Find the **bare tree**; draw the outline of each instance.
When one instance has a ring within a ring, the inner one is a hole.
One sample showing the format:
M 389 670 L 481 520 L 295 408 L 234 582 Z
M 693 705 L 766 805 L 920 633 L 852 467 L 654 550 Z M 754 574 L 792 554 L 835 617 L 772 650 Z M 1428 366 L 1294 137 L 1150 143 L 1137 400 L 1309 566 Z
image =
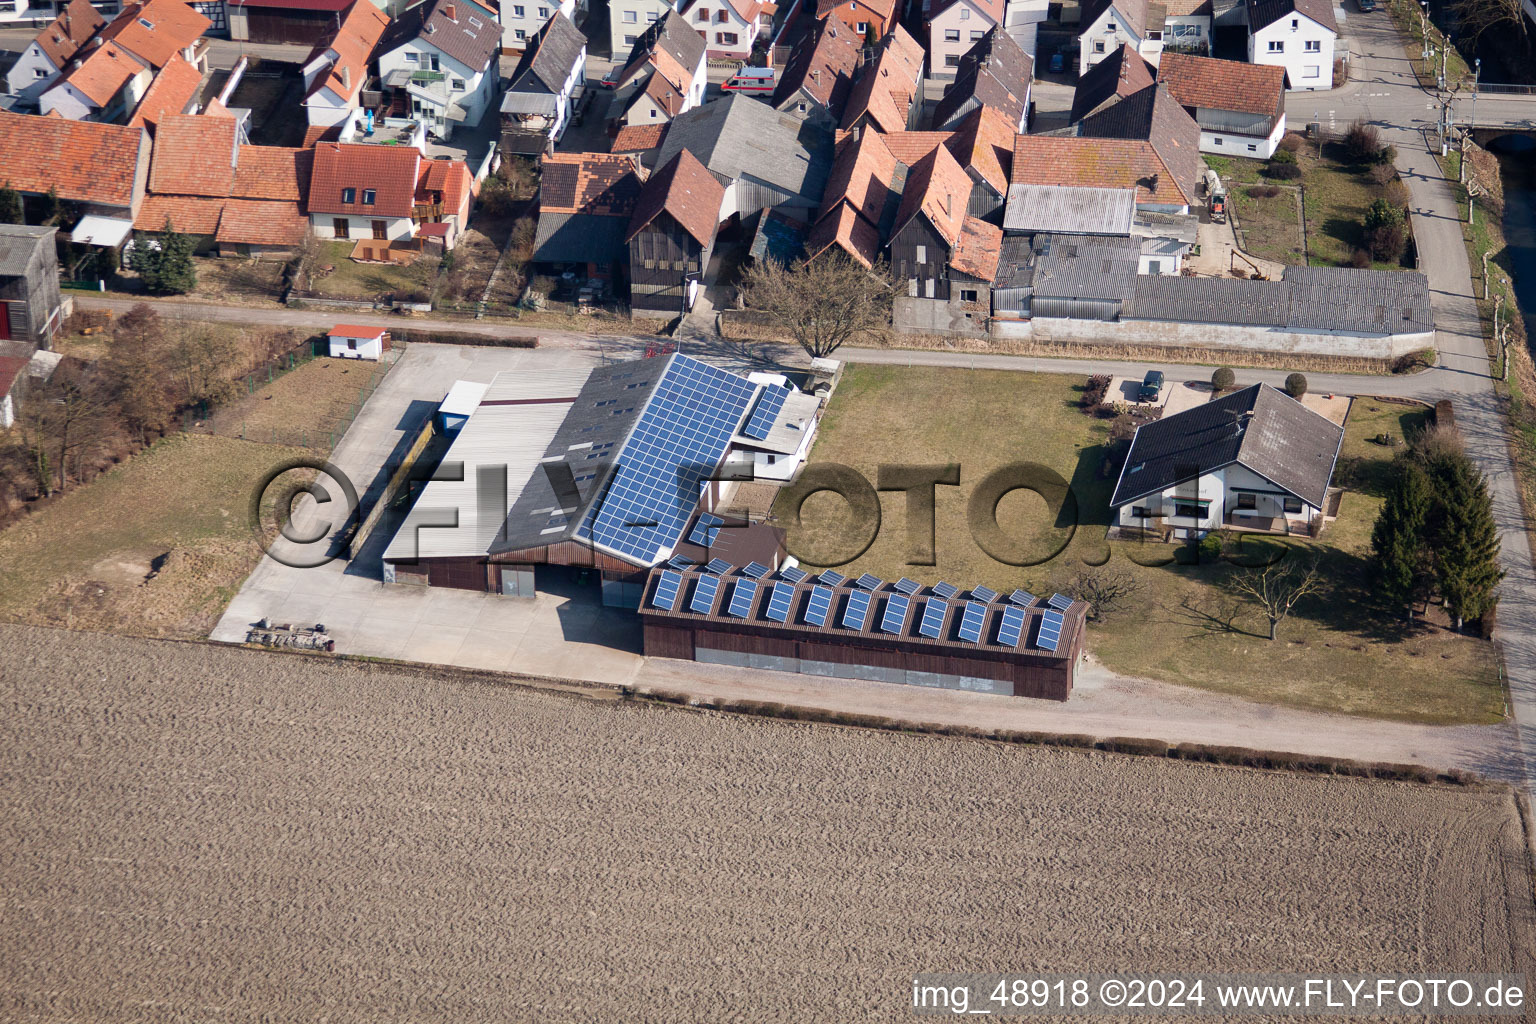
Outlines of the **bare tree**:
M 84 458 L 96 454 L 117 427 L 116 409 L 103 379 L 91 365 L 74 360 L 62 361 L 47 382 L 27 381 L 17 420 L 41 491 L 45 496 L 65 487 L 71 478 L 81 478 L 79 467 Z
M 167 351 L 167 363 L 180 400 L 188 404 L 201 403 L 215 405 L 229 397 L 235 390 L 229 377 L 239 355 L 234 341 L 215 326 L 190 325 L 182 328 L 170 342 Z
M 828 357 L 845 343 L 860 337 L 872 338 L 883 336 L 890 325 L 893 284 L 883 263 L 867 269 L 842 253 L 830 253 L 791 269 L 772 259 L 763 259 L 748 269 L 740 285 L 745 306 L 771 314 L 813 358 Z
M 1271 641 L 1277 639 L 1278 627 L 1302 598 L 1321 590 L 1325 583 L 1315 556 L 1310 563 L 1303 565 L 1293 558 L 1288 557 L 1274 563 L 1235 574 L 1230 580 L 1230 586 L 1239 594 L 1259 604 L 1269 621 Z
M 1112 612 L 1143 589 L 1142 581 L 1131 572 L 1112 563 L 1101 566 L 1080 565 L 1054 581 L 1055 588 L 1058 592 L 1089 604 L 1089 619 L 1098 620 Z
M 1452 5 L 1458 24 L 1458 38 L 1472 44 L 1484 33 L 1491 30 L 1514 34 L 1523 37 L 1526 33 L 1525 18 L 1521 0 L 1456 0 Z

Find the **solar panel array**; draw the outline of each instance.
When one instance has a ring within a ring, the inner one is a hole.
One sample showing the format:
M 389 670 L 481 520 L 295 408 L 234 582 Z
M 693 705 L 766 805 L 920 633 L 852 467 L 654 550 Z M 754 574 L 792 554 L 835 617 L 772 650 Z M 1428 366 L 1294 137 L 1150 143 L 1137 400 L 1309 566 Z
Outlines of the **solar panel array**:
M 959 588 L 947 582 L 940 582 L 932 585 L 931 590 L 938 596 L 946 600 L 954 599 L 959 592 Z
M 760 579 L 768 574 L 770 570 L 765 566 L 755 561 L 751 561 L 741 569 L 743 575 L 753 579 Z
M 616 467 L 600 504 L 588 516 L 575 535 L 618 555 L 646 565 L 654 562 L 659 551 L 676 546 L 698 501 L 700 483 L 720 465 L 756 387 L 746 379 L 686 356 L 674 355 L 616 460 Z
M 1035 600 L 1034 595 L 1022 589 L 1016 589 L 1009 595 L 1009 601 L 1019 607 L 1026 608 L 1032 605 Z
M 917 631 L 920 635 L 935 639 L 939 638 L 948 608 L 946 601 L 935 599 L 929 599 L 925 605 L 923 615 Z
M 709 614 L 712 610 L 720 582 L 719 576 L 705 576 L 697 577 L 694 593 L 689 605 L 690 611 L 700 614 Z
M 976 586 L 971 588 L 971 594 L 974 599 L 987 603 L 991 603 L 997 600 L 999 595 L 997 591 L 991 589 L 984 586 Z
M 817 578 L 820 583 L 830 586 L 841 586 L 847 579 L 847 577 L 830 569 L 822 571 Z
M 735 584 L 729 606 L 729 614 L 736 617 L 746 618 L 757 591 L 757 585 L 755 581 L 744 579 L 738 579 Z
M 897 634 L 901 633 L 910 607 L 910 598 L 901 594 L 894 594 L 888 600 L 880 624 L 880 629 L 884 632 Z
M 718 528 L 724 524 L 723 518 L 710 513 L 705 512 L 700 514 L 693 528 L 688 537 L 688 542 L 693 544 L 707 547 L 713 544 L 718 533 Z
M 675 572 L 666 571 L 659 574 L 658 582 L 652 598 L 652 605 L 670 611 L 675 608 L 681 583 L 681 576 Z
M 767 618 L 782 623 L 787 622 L 795 590 L 793 585 L 788 583 L 774 583 L 767 611 Z
M 914 595 L 920 590 L 920 586 L 917 582 L 906 577 L 903 577 L 893 584 L 893 588 L 899 592 L 906 595 Z
M 1073 602 L 1072 598 L 1058 593 L 1053 595 L 1047 602 L 1049 607 L 1063 612 L 1069 609 Z
M 1047 651 L 1056 651 L 1059 645 L 1061 633 L 1064 625 L 1064 617 L 1061 612 L 1052 610 L 1045 612 L 1042 616 L 1036 638 L 1036 646 Z
M 861 631 L 865 629 L 872 598 L 870 593 L 866 591 L 854 591 L 849 593 L 847 602 L 843 610 L 840 624 L 845 628 Z
M 791 566 L 783 566 L 778 571 L 779 577 L 793 584 L 797 584 L 802 582 L 809 576 L 804 570 Z
M 981 641 L 987 608 L 985 604 L 975 601 L 968 601 L 965 606 L 961 622 L 958 629 L 958 634 L 962 639 L 972 643 L 977 643 Z
M 716 575 L 723 575 L 731 570 L 733 564 L 723 559 L 715 558 L 710 560 L 705 567 L 707 571 Z
M 681 555 L 672 557 L 667 563 L 671 568 L 682 571 L 689 569 L 696 564 L 695 560 L 687 556 Z
M 760 440 L 767 438 L 775 419 L 783 407 L 789 392 L 785 388 L 774 385 L 764 386 L 756 406 L 742 431 L 745 436 Z
M 869 590 L 875 590 L 882 586 L 884 581 L 880 578 L 866 572 L 855 581 L 856 586 Z
M 1018 648 L 1021 639 L 1025 618 L 1024 610 L 1019 607 L 1006 607 L 1003 611 L 997 642 L 1002 645 Z
M 804 615 L 805 620 L 808 624 L 818 627 L 824 627 L 831 604 L 833 593 L 829 586 L 812 586 L 811 593 Z

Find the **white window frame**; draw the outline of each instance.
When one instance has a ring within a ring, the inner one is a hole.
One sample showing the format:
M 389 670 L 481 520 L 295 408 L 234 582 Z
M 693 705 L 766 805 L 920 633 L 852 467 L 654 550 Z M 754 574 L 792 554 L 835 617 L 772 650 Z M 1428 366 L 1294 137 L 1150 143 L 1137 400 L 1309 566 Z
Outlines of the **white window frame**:
M 1284 53 L 1284 40 L 1270 40 L 1267 44 L 1267 54 Z
M 1302 77 L 1305 79 L 1317 79 L 1321 77 L 1321 69 L 1320 65 L 1308 65 L 1303 67 L 1303 73 Z
M 626 10 L 622 12 L 621 22 L 624 24 L 634 24 L 638 23 L 638 16 L 636 12 L 632 10 Z
M 1304 40 L 1304 52 L 1313 53 L 1321 53 L 1321 40 Z

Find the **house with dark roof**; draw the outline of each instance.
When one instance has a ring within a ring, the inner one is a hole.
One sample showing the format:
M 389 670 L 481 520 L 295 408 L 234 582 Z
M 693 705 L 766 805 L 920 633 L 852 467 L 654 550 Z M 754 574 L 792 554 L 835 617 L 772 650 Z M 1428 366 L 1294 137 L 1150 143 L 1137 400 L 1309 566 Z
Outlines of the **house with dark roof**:
M 841 123 L 852 92 L 854 77 L 861 63 L 864 41 L 838 19 L 827 19 L 816 23 L 803 33 L 793 47 L 776 84 L 771 103 L 779 111 L 831 130 Z
M 1154 84 L 1090 115 L 1068 128 L 1052 134 L 1095 140 L 1110 140 L 1145 144 L 1174 181 L 1188 205 L 1198 204 L 1202 193 L 1205 165 L 1199 154 L 1200 129 L 1195 121 L 1161 84 Z M 1190 212 L 1176 207 L 1185 204 L 1169 203 L 1163 212 Z M 1145 206 L 1148 200 L 1138 199 L 1139 204 Z
M 1269 385 L 1257 384 L 1139 427 L 1109 503 L 1116 512 L 1112 528 L 1167 540 L 1202 537 L 1211 530 L 1233 528 L 1315 537 L 1322 529 L 1328 512 L 1332 478 L 1345 428 Z
M 502 55 L 518 55 L 526 48 L 528 40 L 546 25 L 550 18 L 558 13 L 574 24 L 584 23 L 589 0 L 535 0 L 531 3 L 486 4 L 497 14 L 502 26 Z
M 747 60 L 759 38 L 768 31 L 777 5 L 763 0 L 686 0 L 680 10 L 681 16 L 705 38 L 709 58 Z
M 796 219 L 808 219 L 820 206 L 834 154 L 831 131 L 782 113 L 751 97 L 734 94 L 690 111 L 672 121 L 656 158 L 660 167 L 684 149 L 692 153 L 726 190 L 717 217 L 722 222 L 734 216 L 749 218 L 764 209 L 775 208 Z
M 29 346 L 48 347 L 61 325 L 61 298 L 55 238 L 58 228 L 20 225 L 0 225 L 0 342 L 22 342 Z
M 926 56 L 920 45 L 898 24 L 880 42 L 874 59 L 866 63 L 858 74 L 844 109 L 841 130 L 851 132 L 865 127 L 887 133 L 916 129 L 922 113 L 922 83 Z
M 72 242 L 117 247 L 127 236 L 144 201 L 150 166 L 151 142 L 144 128 L 0 112 L 0 181 L 8 181 L 13 189 L 27 195 L 43 196 L 52 189 L 59 198 L 81 204 L 82 217 L 71 236 Z
M 222 0 L 230 37 L 234 41 L 261 43 L 282 43 L 314 46 L 317 40 L 323 42 L 336 31 L 338 22 L 347 19 L 357 0 Z
M 70 0 L 54 20 L 40 31 L 7 71 L 7 94 L 22 104 L 35 104 L 40 94 L 53 84 L 79 50 L 106 22 L 88 0 Z
M 662 165 L 642 186 L 624 239 L 629 248 L 632 314 L 668 318 L 685 313 L 691 302 L 695 286 L 702 286 L 702 277 L 709 263 L 726 188 L 691 152 L 683 148 Z
M 1213 21 L 1212 0 L 1088 0 L 1082 5 L 1078 29 L 1080 69 L 1084 72 L 1127 45 L 1156 67 L 1165 49 L 1202 53 L 1209 51 Z
M 571 121 L 575 101 L 585 87 L 586 38 L 565 15 L 557 12 L 530 39 L 505 90 L 500 108 L 502 148 L 504 154 L 531 155 L 553 151 Z
M 1069 118 L 1069 123 L 1074 123 L 1152 85 L 1157 71 L 1128 43 L 1118 47 L 1101 60 L 1085 70 L 1076 83 Z
M 343 125 L 361 106 L 361 94 L 368 81 L 370 57 L 389 23 L 389 17 L 367 0 L 354 0 L 338 22 L 335 13 L 325 20 L 323 33 L 302 66 L 305 89 L 304 105 L 308 124 L 312 126 Z
M 1285 70 L 1288 91 L 1328 90 L 1333 87 L 1333 69 L 1338 26 L 1331 0 L 1247 0 L 1244 6 L 1248 33 L 1248 59 L 1250 63 L 1277 66 Z
M 992 283 L 997 271 L 1002 239 L 1001 229 L 967 213 L 972 181 L 947 148 L 941 145 L 909 170 L 890 240 L 892 274 L 897 284 L 892 323 L 899 330 L 920 333 L 934 332 L 984 336 L 990 320 Z
M 1033 74 L 1033 60 L 1008 33 L 999 26 L 988 31 L 963 54 L 956 72 L 955 80 L 947 86 L 935 110 L 933 126 L 937 130 L 955 130 L 968 114 L 981 107 L 988 107 L 1000 114 L 1018 134 L 1026 131 Z
M 459 126 L 477 126 L 490 109 L 500 78 L 501 29 L 494 9 L 469 0 L 424 0 L 400 13 L 386 28 L 374 50 L 379 77 L 385 96 L 385 124 L 423 121 L 430 136 L 447 140 Z
M 1260 159 L 1272 157 L 1286 131 L 1285 102 L 1285 70 L 1279 66 L 1252 64 L 1170 52 L 1165 54 L 1157 72 L 1157 80 L 1199 125 L 1201 151 Z
M 806 238 L 805 251 L 807 258 L 814 259 L 828 252 L 838 251 L 866 267 L 873 266 L 894 226 L 907 176 L 907 168 L 896 159 L 884 142 L 884 136 L 872 130 L 849 134 L 839 144 L 822 204 Z
M 608 115 L 617 128 L 666 123 L 703 103 L 707 84 L 707 47 L 703 37 L 670 8 L 636 38 L 622 67 L 617 69 L 605 83 L 615 88 Z
M 595 153 L 555 153 L 542 156 L 538 221 L 532 260 L 542 272 L 554 276 L 573 271 L 582 279 L 603 281 L 612 292 L 622 293 L 629 251 L 626 239 L 642 183 L 637 161 L 628 155 Z

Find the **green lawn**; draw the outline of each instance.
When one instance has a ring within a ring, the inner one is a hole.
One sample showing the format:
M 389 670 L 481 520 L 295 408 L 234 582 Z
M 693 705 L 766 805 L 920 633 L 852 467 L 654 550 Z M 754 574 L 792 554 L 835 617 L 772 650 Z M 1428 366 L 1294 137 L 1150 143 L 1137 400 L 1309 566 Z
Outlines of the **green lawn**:
M 324 243 L 327 253 L 318 263 L 335 267 L 332 272 L 323 276 L 317 273 L 309 286 L 312 291 L 323 297 L 374 300 L 387 293 L 400 301 L 424 302 L 429 300 L 440 262 L 437 258 L 423 255 L 409 266 L 403 266 L 357 262 L 348 258 L 356 245 L 356 240 Z
M 1502 698 L 1488 644 L 1420 624 L 1408 632 L 1371 599 L 1366 553 L 1384 464 L 1396 450 L 1369 443 L 1368 437 L 1410 428 L 1421 413 L 1408 406 L 1366 406 L 1350 422 L 1345 449 L 1348 475 L 1363 488 L 1345 495 L 1340 518 L 1317 544 L 1294 544 L 1304 558 L 1320 552 L 1331 583 L 1327 594 L 1299 606 L 1275 643 L 1268 640 L 1264 621 L 1223 585 L 1236 568 L 1229 564 L 1194 566 L 1174 563 L 1175 545 L 1108 544 L 1105 538 L 1113 480 L 1100 475 L 1108 424 L 1087 417 L 1076 407 L 1082 381 L 1059 375 L 853 365 L 846 372 L 823 422 L 811 459 L 849 465 L 874 482 L 880 463 L 961 463 L 960 486 L 936 489 L 936 566 L 909 565 L 905 497 L 900 491 L 881 494 L 881 530 L 866 552 L 838 567 L 840 572 L 990 586 L 1004 592 L 1020 586 L 1046 594 L 1082 560 L 1100 562 L 1107 556 L 1131 571 L 1144 587 L 1126 608 L 1090 626 L 1088 648 L 1113 670 L 1297 707 L 1424 722 L 1492 722 L 1502 715 Z M 994 560 L 971 539 L 965 507 L 970 492 L 990 470 L 1015 461 L 1037 461 L 1070 481 L 1079 506 L 1074 518 L 1069 502 L 1051 509 L 1035 494 L 1012 493 L 998 505 L 997 519 L 1007 534 L 1033 547 L 1039 564 L 1013 567 Z M 850 533 L 840 498 L 823 493 L 805 503 L 803 527 L 790 531 L 790 549 L 810 566 Z

